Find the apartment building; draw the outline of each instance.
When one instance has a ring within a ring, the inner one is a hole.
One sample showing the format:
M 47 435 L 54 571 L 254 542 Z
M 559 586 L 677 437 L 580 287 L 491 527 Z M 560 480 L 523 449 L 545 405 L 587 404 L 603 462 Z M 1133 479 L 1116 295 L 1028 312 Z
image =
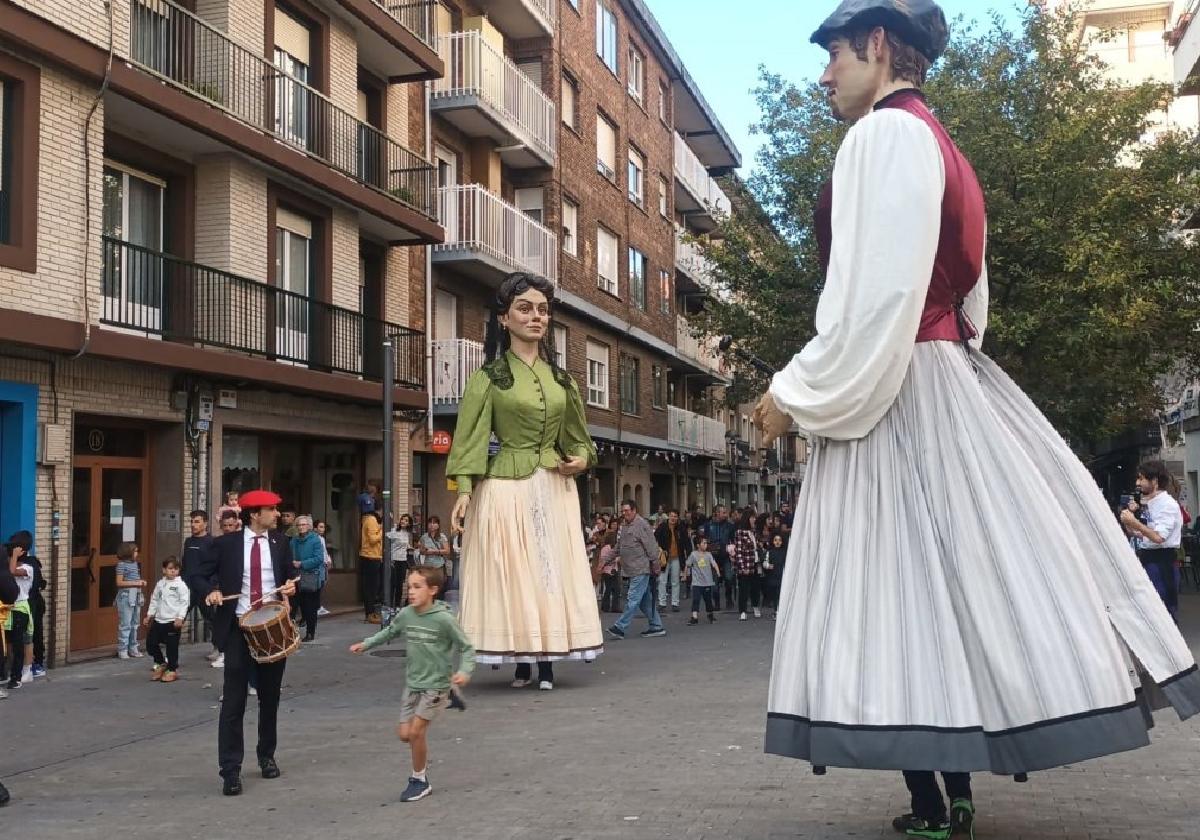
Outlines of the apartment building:
M 352 600 L 356 592 L 357 522 L 353 495 L 381 470 L 380 405 L 386 378 L 401 416 L 413 419 L 427 406 L 425 319 L 426 245 L 443 242 L 424 120 L 427 84 L 444 73 L 435 38 L 435 3 L 344 0 L 0 0 L 0 505 L 0 532 L 30 527 L 52 586 L 47 637 L 56 663 L 114 643 L 115 553 L 123 540 L 140 544 L 145 574 L 153 579 L 162 558 L 179 552 L 190 508 L 217 510 L 224 490 L 266 486 L 329 524 L 334 567 L 330 600 Z M 398 507 L 408 507 L 408 458 L 398 458 Z M 397 370 L 385 376 L 379 349 L 386 338 L 398 348 Z M 407 453 L 412 426 L 402 422 L 395 433 L 398 450 Z
M 704 265 L 687 233 L 705 235 L 730 205 L 712 175 L 739 166 L 739 154 L 642 0 L 498 0 L 448 4 L 440 13 L 438 49 L 447 73 L 433 84 L 430 107 L 433 154 L 438 173 L 438 210 L 447 238 L 432 248 L 432 429 L 452 434 L 466 379 L 482 362 L 487 308 L 502 277 L 515 269 L 537 273 L 558 284 L 554 343 L 560 363 L 577 379 L 586 402 L 589 426 L 602 458 L 598 467 L 579 481 L 584 510 L 613 510 L 623 497 L 637 500 L 644 510 L 661 505 L 711 505 L 714 497 L 714 461 L 727 451 L 726 428 L 711 413 L 705 390 L 726 380 L 708 342 L 693 338 L 683 319 L 704 292 Z M 412 472 L 430 512 L 449 513 L 453 494 L 446 481 L 444 455 L 434 454 L 429 434 L 417 439 Z

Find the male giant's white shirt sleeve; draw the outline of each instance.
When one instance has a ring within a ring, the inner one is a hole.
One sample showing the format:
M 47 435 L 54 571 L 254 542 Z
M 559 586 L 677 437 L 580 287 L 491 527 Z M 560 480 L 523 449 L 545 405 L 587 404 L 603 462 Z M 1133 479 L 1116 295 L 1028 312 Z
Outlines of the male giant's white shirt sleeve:
M 836 439 L 858 439 L 869 433 L 893 404 L 907 373 L 926 298 L 939 239 L 944 170 L 941 152 L 930 128 L 912 114 L 896 109 L 883 109 L 867 116 L 851 129 L 838 152 L 833 175 L 832 246 L 825 284 L 816 311 L 816 335 L 773 380 L 769 391 L 780 409 L 790 414 L 806 433 Z

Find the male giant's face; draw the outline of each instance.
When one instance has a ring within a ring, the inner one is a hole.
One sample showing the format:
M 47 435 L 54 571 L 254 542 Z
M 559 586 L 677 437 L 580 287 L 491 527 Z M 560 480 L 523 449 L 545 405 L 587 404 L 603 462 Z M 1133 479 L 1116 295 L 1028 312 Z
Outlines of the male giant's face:
M 866 60 L 860 59 L 849 39 L 845 37 L 836 37 L 827 45 L 828 63 L 819 81 L 820 86 L 825 89 L 833 114 L 837 119 L 853 123 L 870 113 L 887 78 L 890 60 L 885 31 L 881 28 L 875 28 L 866 39 Z

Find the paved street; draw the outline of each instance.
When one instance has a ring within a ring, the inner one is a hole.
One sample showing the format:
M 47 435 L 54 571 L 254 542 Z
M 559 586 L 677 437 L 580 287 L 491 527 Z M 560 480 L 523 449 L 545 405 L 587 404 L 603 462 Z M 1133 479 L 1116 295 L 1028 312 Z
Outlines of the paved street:
M 6 749 L 0 756 L 0 773 L 15 799 L 1 814 L 5 837 L 27 839 L 88 837 L 263 838 L 282 831 L 291 840 L 302 838 L 533 838 L 589 840 L 604 838 L 893 838 L 889 818 L 907 808 L 898 774 L 832 770 L 825 778 L 813 777 L 805 764 L 762 755 L 761 745 L 772 623 L 766 620 L 739 623 L 728 613 L 717 626 L 684 627 L 682 613 L 668 616 L 668 638 L 614 642 L 597 664 L 561 666 L 554 693 L 509 689 L 510 673 L 482 669 L 469 691 L 467 713 L 449 713 L 432 729 L 430 777 L 435 795 L 411 806 L 397 803 L 408 769 L 408 755 L 392 734 L 404 659 L 344 653 L 365 628 L 354 616 L 325 621 L 320 642 L 290 658 L 280 714 L 282 778 L 271 782 L 249 774 L 242 798 L 222 798 L 215 768 L 218 673 L 206 665 L 200 645 L 186 649 L 182 679 L 173 686 L 149 683 L 149 659 L 131 662 L 111 660 L 62 669 L 0 703 Z M 1166 711 L 1149 749 L 1036 775 L 1024 786 L 999 777 L 979 777 L 975 790 L 981 813 L 978 836 L 1000 840 L 1196 838 L 1200 777 L 1200 723 L 1181 724 Z M 1200 642 L 1200 596 L 1188 594 L 1186 608 L 1192 649 Z M 247 713 L 248 745 L 253 766 L 253 713 Z

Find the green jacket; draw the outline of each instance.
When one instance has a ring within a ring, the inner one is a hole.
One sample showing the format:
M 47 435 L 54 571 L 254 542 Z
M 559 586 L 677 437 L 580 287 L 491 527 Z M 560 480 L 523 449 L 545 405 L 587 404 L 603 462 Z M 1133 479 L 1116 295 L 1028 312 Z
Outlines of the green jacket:
M 469 676 L 475 665 L 475 650 L 446 605 L 436 600 L 425 612 L 417 612 L 413 606 L 406 607 L 395 616 L 389 625 L 363 641 L 367 650 L 388 642 L 403 632 L 406 645 L 406 685 L 409 691 L 446 691 L 449 687 L 452 674 L 452 658 L 455 648 L 459 648 L 461 660 L 458 672 Z
M 565 456 L 584 457 L 591 467 L 597 460 L 595 447 L 588 433 L 583 403 L 576 385 L 571 380 L 569 390 L 560 385 L 548 364 L 540 358 L 531 367 L 510 352 L 471 375 L 461 402 L 455 434 L 446 469 L 447 476 L 457 482 L 459 495 L 471 492 L 474 483 L 483 478 L 521 479 L 532 475 L 538 468 L 554 469 Z M 500 444 L 499 453 L 489 457 L 488 445 L 493 431 Z

